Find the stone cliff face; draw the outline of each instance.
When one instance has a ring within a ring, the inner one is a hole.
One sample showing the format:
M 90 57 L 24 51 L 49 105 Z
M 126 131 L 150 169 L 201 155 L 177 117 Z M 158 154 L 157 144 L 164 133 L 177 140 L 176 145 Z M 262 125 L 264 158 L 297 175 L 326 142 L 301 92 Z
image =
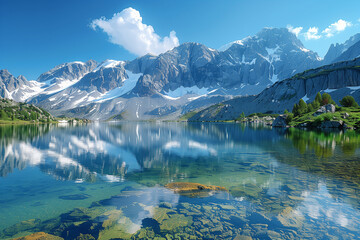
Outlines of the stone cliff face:
M 255 96 L 236 98 L 210 107 L 199 112 L 189 120 L 194 121 L 231 120 L 238 118 L 243 111 L 246 114 L 259 112 L 266 113 L 281 113 L 286 109 L 291 111 L 295 103 L 302 99 L 306 101 L 313 101 L 317 92 L 328 92 L 337 103 L 343 97 L 347 95 L 352 95 L 356 101 L 360 102 L 360 57 L 351 61 L 347 61 L 324 66 L 319 68 L 306 71 L 291 78 L 276 83 Z

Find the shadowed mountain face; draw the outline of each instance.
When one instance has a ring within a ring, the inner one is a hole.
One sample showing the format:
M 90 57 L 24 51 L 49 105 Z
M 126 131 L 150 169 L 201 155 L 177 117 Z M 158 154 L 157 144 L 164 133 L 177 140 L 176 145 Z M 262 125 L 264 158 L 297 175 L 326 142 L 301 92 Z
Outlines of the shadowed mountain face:
M 357 34 L 353 36 L 342 44 L 336 43 L 338 44 L 332 44 L 329 49 L 323 60 L 323 64 L 328 64 L 340 61 L 350 60 L 354 58 L 359 57 L 360 53 L 358 49 L 358 54 L 356 55 L 354 49 L 349 49 L 355 44 L 359 43 L 360 39 L 360 33 Z M 346 55 L 352 55 L 352 57 L 346 57 Z M 346 54 L 342 57 L 340 56 L 344 54 Z
M 350 95 L 354 97 L 359 103 L 360 99 L 360 57 L 351 61 L 346 61 L 324 66 L 316 69 L 312 69 L 299 74 L 294 75 L 293 77 L 276 83 L 255 96 L 236 98 L 208 108 L 201 111 L 190 119 L 194 121 L 225 120 L 233 120 L 239 117 L 242 112 L 249 114 L 254 112 L 273 113 L 282 113 L 286 109 L 292 109 L 293 105 L 302 98 L 310 102 L 314 100 L 317 92 L 328 92 L 337 103 L 345 96 Z

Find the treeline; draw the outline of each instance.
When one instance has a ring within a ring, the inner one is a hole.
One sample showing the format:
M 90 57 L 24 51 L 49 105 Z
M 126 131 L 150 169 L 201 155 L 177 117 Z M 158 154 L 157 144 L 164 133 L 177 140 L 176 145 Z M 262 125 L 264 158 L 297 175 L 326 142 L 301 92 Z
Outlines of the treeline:
M 15 121 L 19 120 L 28 121 L 34 121 L 49 122 L 53 120 L 55 120 L 54 119 L 51 114 L 44 110 L 36 106 L 24 103 L 18 103 L 8 99 L 2 99 L 4 98 L 0 99 L 0 120 L 9 121 Z
M 320 107 L 329 104 L 337 105 L 333 99 L 331 98 L 330 94 L 326 93 L 321 94 L 319 91 L 316 96 L 314 101 L 308 104 L 302 99 L 300 99 L 298 103 L 294 104 L 292 111 L 295 117 L 298 116 L 308 113 L 317 111 Z M 358 104 L 352 96 L 345 96 L 341 101 L 340 99 L 340 104 L 344 107 L 351 107 L 358 108 L 359 106 Z M 287 111 L 284 113 L 288 113 Z

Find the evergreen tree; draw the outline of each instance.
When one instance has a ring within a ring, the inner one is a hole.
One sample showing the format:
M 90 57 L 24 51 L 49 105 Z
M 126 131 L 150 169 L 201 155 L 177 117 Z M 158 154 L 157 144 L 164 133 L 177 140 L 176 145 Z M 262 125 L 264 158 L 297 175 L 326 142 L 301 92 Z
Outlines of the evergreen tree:
M 359 106 L 355 100 L 352 96 L 345 96 L 341 101 L 340 99 L 340 104 L 344 107 L 359 107 Z
M 329 104 L 334 104 L 335 106 L 335 103 L 332 99 L 330 95 L 331 94 L 325 93 L 323 93 L 322 97 L 321 106 Z
M 4 120 L 8 120 L 8 116 L 6 112 L 2 109 L 0 113 L 0 119 Z
M 322 97 L 319 91 L 316 95 L 314 103 L 315 102 L 317 102 L 319 105 L 319 107 L 322 101 Z
M 293 107 L 292 114 L 293 112 L 294 116 L 298 116 L 299 114 L 299 108 L 298 104 L 295 103 Z
M 299 102 L 298 107 L 299 105 L 299 113 L 300 115 L 303 114 L 307 113 L 308 110 L 307 105 L 303 99 L 300 99 Z

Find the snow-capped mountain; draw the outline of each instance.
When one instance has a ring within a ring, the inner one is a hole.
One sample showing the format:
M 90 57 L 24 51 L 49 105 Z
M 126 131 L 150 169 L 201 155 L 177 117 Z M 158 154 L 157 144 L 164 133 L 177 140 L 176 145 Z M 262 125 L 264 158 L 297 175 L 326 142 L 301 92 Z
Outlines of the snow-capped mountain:
M 99 64 L 94 61 L 64 63 L 41 75 L 37 80 L 28 81 L 22 76 L 16 78 L 5 70 L 0 71 L 0 93 L 2 97 L 10 98 L 16 101 L 26 101 L 44 108 L 56 115 L 66 113 L 74 116 L 95 119 L 121 118 L 132 119 L 175 118 L 182 114 L 192 110 L 206 107 L 230 99 L 234 96 L 257 94 L 277 81 L 285 79 L 305 70 L 317 67 L 323 63 L 317 54 L 305 48 L 299 39 L 285 28 L 265 28 L 256 35 L 227 44 L 221 51 L 209 48 L 199 43 L 185 43 L 158 56 L 148 54 L 131 61 L 107 60 Z M 352 49 L 354 45 L 346 50 L 344 54 Z M 352 55 L 357 52 L 351 51 Z
M 221 92 L 236 95 L 255 94 L 277 81 L 284 79 L 304 70 L 318 66 L 321 60 L 317 54 L 305 48 L 300 41 L 294 34 L 289 32 L 287 29 L 265 28 L 253 37 L 249 37 L 242 40 L 233 42 L 223 51 L 218 51 L 207 47 L 198 43 L 186 43 L 154 58 L 149 61 L 149 56 L 144 57 L 147 61 L 147 65 L 140 70 L 133 67 L 137 67 L 139 62 L 144 62 L 142 58 L 137 59 L 127 66 L 134 71 L 142 72 L 144 74 L 134 89 L 134 93 L 144 95 L 151 95 L 157 93 L 161 93 L 164 95 L 169 92 L 173 92 L 182 87 L 189 88 L 194 87 L 200 89 L 205 88 L 214 95 Z
M 109 100 L 113 98 L 118 97 L 128 92 L 133 89 L 139 77 L 139 74 L 134 74 L 124 69 L 125 61 L 106 60 L 88 71 L 84 76 L 79 79 L 77 78 L 73 84 L 66 88 L 50 95 L 48 94 L 41 94 L 31 99 L 30 102 L 38 105 L 53 111 L 63 111 L 77 107 L 81 107 L 91 103 L 97 103 Z

